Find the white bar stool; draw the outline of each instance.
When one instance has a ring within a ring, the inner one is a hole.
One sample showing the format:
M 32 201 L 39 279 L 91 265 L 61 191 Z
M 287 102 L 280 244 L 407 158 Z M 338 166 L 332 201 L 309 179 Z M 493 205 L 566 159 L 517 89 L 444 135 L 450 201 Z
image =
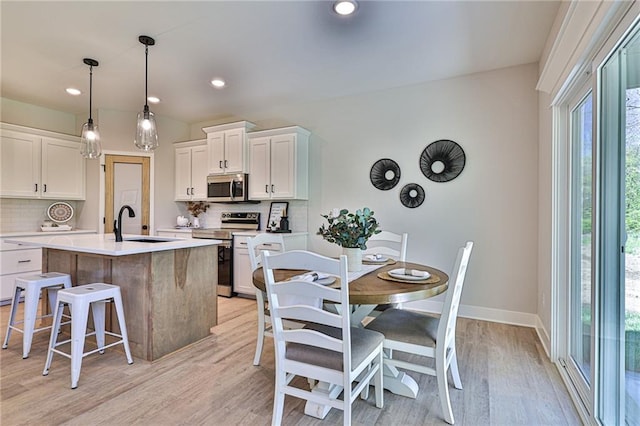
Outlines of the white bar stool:
M 47 289 L 52 314 L 55 309 L 58 290 L 72 287 L 70 275 L 56 272 L 47 273 L 15 278 L 14 290 L 9 319 L 5 339 L 2 348 L 7 349 L 12 329 L 23 333 L 23 359 L 28 358 L 32 343 L 34 333 L 52 328 L 51 326 L 47 326 L 35 329 L 36 320 L 53 316 L 53 314 L 38 316 L 37 312 L 41 291 Z M 24 290 L 24 316 L 22 321 L 16 321 L 15 318 L 20 299 L 20 295 Z M 16 326 L 18 324 L 24 324 L 22 329 Z
M 71 389 L 77 388 L 83 357 L 97 352 L 104 353 L 104 349 L 123 343 L 128 364 L 132 364 L 133 360 L 130 352 L 120 288 L 119 286 L 102 283 L 92 283 L 58 291 L 58 299 L 54 315 L 54 325 L 51 331 L 51 336 L 43 375 L 48 375 L 54 352 L 71 359 Z M 106 302 L 111 299 L 114 301 L 121 334 L 105 331 L 105 310 Z M 62 313 L 65 304 L 69 305 L 71 313 L 71 339 L 60 342 L 56 342 L 61 321 Z M 95 335 L 98 348 L 84 353 L 85 336 Z M 89 307 L 92 309 L 95 332 L 86 333 Z M 55 347 L 71 342 L 71 355 L 60 350 Z M 121 339 L 105 346 L 105 334 Z

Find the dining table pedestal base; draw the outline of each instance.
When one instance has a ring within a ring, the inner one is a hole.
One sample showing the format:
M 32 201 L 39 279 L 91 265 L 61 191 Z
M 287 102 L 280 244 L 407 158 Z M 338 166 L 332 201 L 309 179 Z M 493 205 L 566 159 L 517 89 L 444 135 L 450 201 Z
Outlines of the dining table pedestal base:
M 410 376 L 404 372 L 400 371 L 394 366 L 384 363 L 383 366 L 383 388 L 388 390 L 394 394 L 415 399 L 417 396 L 419 388 L 417 382 Z
M 327 395 L 331 398 L 336 399 L 343 390 L 343 386 L 320 381 L 316 383 L 311 392 L 322 394 L 325 398 Z M 305 405 L 305 414 L 320 419 L 324 419 L 332 408 L 331 406 L 319 404 L 308 400 Z
M 415 399 L 417 396 L 419 388 L 417 382 L 410 376 L 404 372 L 399 371 L 396 367 L 385 363 L 383 366 L 383 388 L 393 393 L 398 395 Z M 315 393 L 319 393 L 326 397 L 336 399 L 343 390 L 343 386 L 320 381 L 315 384 L 310 392 Z M 305 414 L 320 419 L 324 419 L 332 408 L 331 406 L 319 404 L 308 400 L 305 405 Z

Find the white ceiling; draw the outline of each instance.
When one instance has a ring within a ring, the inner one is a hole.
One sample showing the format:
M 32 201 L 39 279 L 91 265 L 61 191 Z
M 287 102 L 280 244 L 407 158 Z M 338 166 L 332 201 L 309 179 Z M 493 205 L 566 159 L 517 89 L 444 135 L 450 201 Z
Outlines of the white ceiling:
M 142 34 L 154 37 L 157 45 L 149 47 L 149 94 L 161 97 L 162 103 L 150 107 L 156 114 L 191 123 L 229 115 L 242 116 L 245 112 L 268 106 L 323 99 L 402 86 L 538 61 L 559 5 L 558 1 L 361 1 L 356 15 L 346 20 L 331 13 L 331 1 L 164 1 L 121 2 L 117 1 L 34 2 L 1 0 L 0 4 L 1 22 L 1 89 L 3 97 L 76 114 L 88 112 L 89 68 L 81 62 L 86 56 L 98 60 L 100 65 L 94 69 L 93 109 L 140 110 L 144 102 L 144 47 L 137 39 Z M 229 85 L 223 90 L 214 89 L 208 82 L 215 76 L 223 77 Z M 68 96 L 64 89 L 70 85 L 85 91 L 81 97 Z

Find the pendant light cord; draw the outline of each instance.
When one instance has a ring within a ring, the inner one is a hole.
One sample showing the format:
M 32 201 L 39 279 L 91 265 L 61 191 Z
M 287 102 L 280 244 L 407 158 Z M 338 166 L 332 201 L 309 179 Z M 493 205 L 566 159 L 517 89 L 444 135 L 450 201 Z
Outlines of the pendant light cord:
M 145 44 L 145 111 L 148 111 L 148 60 L 148 46 L 149 45 Z
M 91 64 L 90 66 L 90 100 L 89 105 L 89 118 L 88 122 L 91 123 L 92 123 L 92 70 L 93 66 Z

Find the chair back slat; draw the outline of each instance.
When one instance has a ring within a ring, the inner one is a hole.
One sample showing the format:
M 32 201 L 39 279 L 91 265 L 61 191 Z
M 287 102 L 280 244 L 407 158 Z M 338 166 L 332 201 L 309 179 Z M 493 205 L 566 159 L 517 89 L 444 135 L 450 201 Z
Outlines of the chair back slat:
M 341 291 L 337 289 L 330 288 L 316 283 L 302 280 L 291 280 L 287 281 L 277 282 L 278 286 L 274 288 L 274 294 L 283 294 L 315 298 L 325 299 L 332 302 L 340 303 Z
M 458 311 L 462 290 L 471 253 L 473 246 L 473 242 L 468 241 L 463 248 L 459 249 L 455 263 L 453 268 L 440 319 L 437 334 L 437 341 L 447 342 L 438 346 L 445 350 L 450 347 L 449 343 L 455 338 L 455 331 Z
M 406 261 L 408 237 L 408 233 L 398 234 L 388 231 L 381 231 L 381 232 L 370 237 L 367 242 L 367 248 L 363 254 L 380 254 L 388 256 L 400 261 Z
M 267 250 L 271 253 L 283 252 L 286 251 L 283 235 L 275 234 L 263 233 L 255 236 L 247 238 L 247 245 L 249 253 L 250 263 L 253 271 L 262 265 L 262 252 Z
M 331 350 L 337 352 L 343 352 L 343 344 L 342 340 L 327 335 L 317 331 L 311 330 L 295 329 L 297 330 L 285 330 L 284 333 L 286 342 L 298 343 L 307 345 Z
M 311 322 L 324 324 L 338 328 L 342 326 L 342 319 L 340 315 L 337 315 L 319 308 L 314 304 L 315 300 L 301 300 L 297 298 L 293 303 L 304 303 L 285 306 L 281 305 L 279 309 L 280 315 L 283 320 L 290 320 Z M 312 308 L 308 308 L 309 305 Z

